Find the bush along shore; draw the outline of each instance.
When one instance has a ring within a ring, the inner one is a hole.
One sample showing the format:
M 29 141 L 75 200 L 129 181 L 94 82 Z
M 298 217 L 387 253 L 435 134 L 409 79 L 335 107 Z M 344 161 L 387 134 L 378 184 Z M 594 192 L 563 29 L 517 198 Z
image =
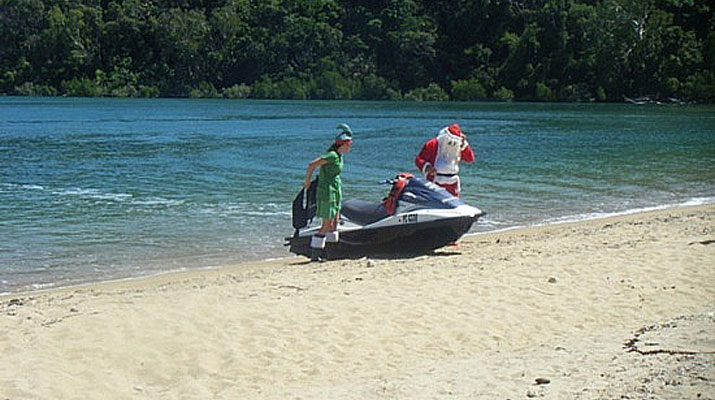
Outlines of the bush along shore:
M 462 1 L 424 0 L 363 1 L 359 0 L 145 0 L 0 0 L 0 95 L 309 99 L 409 100 L 422 101 L 586 101 L 619 102 L 645 97 L 659 103 L 708 102 L 715 100 L 715 14 L 708 2 L 681 0 L 469 0 Z

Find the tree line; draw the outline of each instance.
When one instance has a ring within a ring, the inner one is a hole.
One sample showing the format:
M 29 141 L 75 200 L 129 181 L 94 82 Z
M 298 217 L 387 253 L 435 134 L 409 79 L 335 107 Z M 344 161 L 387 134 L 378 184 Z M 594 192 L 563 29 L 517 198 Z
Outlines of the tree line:
M 209 97 L 279 99 L 332 99 L 458 101 L 500 100 L 620 102 L 627 98 L 713 102 L 715 98 L 715 18 L 711 2 L 699 0 L 0 0 L 0 94 L 139 97 Z

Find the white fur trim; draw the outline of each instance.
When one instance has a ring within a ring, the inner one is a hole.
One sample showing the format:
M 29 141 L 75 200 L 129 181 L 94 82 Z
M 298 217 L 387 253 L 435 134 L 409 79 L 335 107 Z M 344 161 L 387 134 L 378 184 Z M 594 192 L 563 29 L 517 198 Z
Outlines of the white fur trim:
M 424 166 L 423 164 L 422 172 L 425 176 L 426 175 L 428 174 L 427 170 L 432 166 L 432 164 L 428 162 L 425 162 Z
M 459 183 L 460 179 L 458 175 L 448 176 L 446 176 L 436 175 L 434 181 L 435 183 L 442 184 L 452 184 Z
M 337 243 L 339 240 L 339 232 L 337 231 L 329 231 L 331 232 L 327 232 L 325 238 L 326 238 L 326 242 L 331 243 Z
M 316 249 L 321 249 L 325 248 L 326 241 L 326 237 L 324 236 L 319 236 L 315 235 L 311 237 L 311 240 L 310 247 Z
M 449 127 L 444 127 L 443 129 L 439 131 L 438 136 L 445 135 L 449 135 L 454 138 L 460 138 L 460 140 L 463 136 L 452 133 L 449 129 Z

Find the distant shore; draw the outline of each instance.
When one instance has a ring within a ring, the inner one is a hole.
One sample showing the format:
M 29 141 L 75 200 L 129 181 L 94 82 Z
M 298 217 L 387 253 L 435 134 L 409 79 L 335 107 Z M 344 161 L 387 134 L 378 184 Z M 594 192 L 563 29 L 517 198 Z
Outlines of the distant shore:
M 405 259 L 367 259 L 309 263 L 300 256 L 221 268 L 163 274 L 147 278 L 91 284 L 76 287 L 0 296 L 0 399 L 64 398 L 330 398 L 353 399 L 509 398 L 602 399 L 627 398 L 715 398 L 715 215 L 715 204 L 672 208 L 592 220 L 472 235 L 431 255 Z

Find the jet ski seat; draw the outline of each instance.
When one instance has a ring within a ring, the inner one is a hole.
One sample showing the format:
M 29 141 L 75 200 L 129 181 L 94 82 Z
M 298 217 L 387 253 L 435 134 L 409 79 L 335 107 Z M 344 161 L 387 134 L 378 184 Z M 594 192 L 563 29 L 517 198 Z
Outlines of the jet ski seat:
M 388 216 L 388 214 L 382 203 L 371 202 L 362 200 L 354 200 L 347 200 L 342 202 L 341 214 L 354 222 L 365 225 L 375 222 Z

